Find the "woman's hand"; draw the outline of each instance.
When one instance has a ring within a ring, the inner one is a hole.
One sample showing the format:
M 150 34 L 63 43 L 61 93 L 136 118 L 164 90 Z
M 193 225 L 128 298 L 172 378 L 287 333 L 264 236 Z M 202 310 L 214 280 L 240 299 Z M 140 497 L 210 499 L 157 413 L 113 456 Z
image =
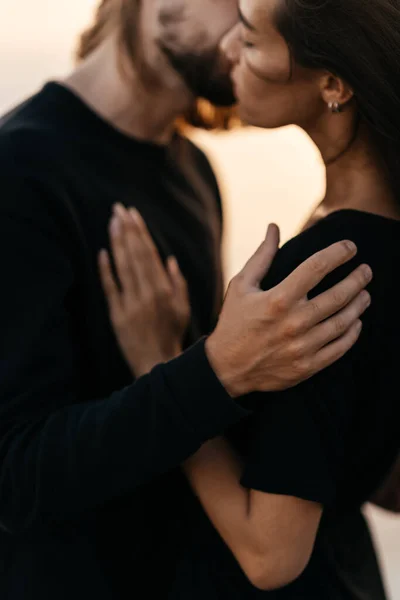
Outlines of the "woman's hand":
M 101 251 L 99 257 L 99 265 L 101 280 L 108 304 L 112 324 L 118 341 L 125 358 L 135 376 L 139 377 L 147 373 L 157 364 L 170 360 L 182 352 L 182 341 L 190 320 L 190 305 L 187 284 L 174 257 L 169 257 L 165 268 L 156 247 L 142 218 L 136 209 L 127 209 L 119 204 L 114 207 L 114 214 L 110 223 L 110 238 L 113 257 L 120 286 L 118 286 L 113 275 L 109 254 L 105 249 Z

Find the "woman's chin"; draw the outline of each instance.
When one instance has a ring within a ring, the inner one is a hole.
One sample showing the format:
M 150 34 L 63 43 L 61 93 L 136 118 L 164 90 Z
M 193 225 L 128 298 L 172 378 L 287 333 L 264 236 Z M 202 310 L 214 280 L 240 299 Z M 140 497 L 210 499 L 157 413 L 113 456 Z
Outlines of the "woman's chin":
M 283 127 L 292 123 L 290 122 L 286 122 L 286 120 L 274 118 L 272 118 L 270 114 L 260 114 L 251 110 L 252 109 L 247 108 L 245 104 L 241 104 L 239 99 L 237 111 L 238 111 L 238 115 L 241 121 L 246 124 L 254 127 L 266 129 L 274 129 Z
M 241 121 L 246 124 L 251 126 L 264 128 L 270 125 L 265 125 L 265 121 L 259 115 L 255 115 L 251 110 L 247 109 L 245 105 L 239 102 L 238 107 L 238 114 Z
M 237 109 L 239 117 L 243 123 L 245 123 L 249 125 L 254 125 L 256 126 L 254 115 L 252 115 L 252 112 L 248 110 L 246 106 L 239 101 L 238 106 L 237 104 Z

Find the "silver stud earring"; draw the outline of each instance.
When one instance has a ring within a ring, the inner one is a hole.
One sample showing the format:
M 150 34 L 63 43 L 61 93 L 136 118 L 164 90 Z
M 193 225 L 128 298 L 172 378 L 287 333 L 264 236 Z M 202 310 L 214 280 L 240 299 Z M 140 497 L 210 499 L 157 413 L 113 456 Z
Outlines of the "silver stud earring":
M 339 103 L 338 101 L 331 101 L 330 103 L 329 101 L 328 107 L 331 112 L 335 114 L 342 112 L 342 108 Z

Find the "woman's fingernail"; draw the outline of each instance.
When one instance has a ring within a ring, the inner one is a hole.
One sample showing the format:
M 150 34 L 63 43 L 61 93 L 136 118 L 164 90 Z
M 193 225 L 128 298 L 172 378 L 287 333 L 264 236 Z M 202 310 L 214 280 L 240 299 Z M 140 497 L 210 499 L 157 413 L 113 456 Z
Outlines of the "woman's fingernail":
M 130 212 L 131 217 L 136 224 L 140 224 L 140 217 L 139 213 L 136 208 L 131 208 L 129 212 Z
M 120 222 L 119 218 L 114 216 L 111 221 L 111 222 L 110 226 L 111 234 L 115 236 L 118 236 L 120 232 Z
M 368 266 L 370 265 L 363 265 L 362 268 L 364 275 L 367 281 L 368 281 L 372 280 L 373 276 L 373 274 L 372 269 Z
M 168 257 L 168 261 L 170 265 L 174 270 L 178 270 L 179 268 L 178 262 L 175 256 L 172 255 Z
M 124 206 L 120 203 L 117 203 L 113 205 L 114 214 L 118 215 L 122 217 L 125 215 L 125 210 Z
M 357 247 L 356 244 L 351 241 L 347 240 L 344 242 L 346 247 L 349 252 L 353 253 L 357 251 Z
M 361 294 L 362 301 L 364 306 L 366 307 L 370 306 L 371 302 L 371 298 L 370 294 L 366 291 L 364 290 Z

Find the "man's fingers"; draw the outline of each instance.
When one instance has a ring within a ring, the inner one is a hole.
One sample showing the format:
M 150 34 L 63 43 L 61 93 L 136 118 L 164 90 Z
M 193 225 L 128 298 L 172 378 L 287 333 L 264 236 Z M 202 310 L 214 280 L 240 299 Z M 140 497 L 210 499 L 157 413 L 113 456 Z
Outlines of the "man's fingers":
M 343 241 L 334 244 L 327 248 L 315 254 L 305 261 L 296 269 L 280 284 L 275 289 L 280 291 L 282 296 L 286 299 L 287 304 L 290 305 L 301 299 L 305 296 L 323 280 L 328 274 L 354 257 L 357 253 L 357 249 L 354 243 L 349 241 Z
M 280 233 L 277 225 L 271 224 L 268 228 L 266 238 L 254 254 L 248 261 L 245 266 L 239 274 L 239 276 L 246 285 L 250 287 L 258 287 L 260 283 L 267 273 L 279 248 Z
M 314 374 L 326 368 L 341 358 L 352 348 L 359 338 L 362 330 L 362 324 L 360 320 L 357 320 L 349 330 L 341 337 L 318 352 L 315 358 L 313 373 Z
M 330 289 L 324 292 L 306 303 L 303 312 L 304 323 L 308 329 L 314 326 L 335 314 L 349 304 L 353 299 L 357 297 L 360 293 L 370 282 L 373 276 L 371 268 L 367 265 L 361 265 L 342 281 Z
M 120 293 L 112 272 L 110 260 L 107 250 L 102 250 L 99 254 L 99 272 L 102 285 L 110 311 L 113 312 L 120 307 Z
M 307 351 L 317 351 L 326 346 L 343 335 L 354 325 L 369 306 L 371 302 L 371 298 L 368 292 L 364 290 L 349 304 L 338 313 L 315 327 L 306 337 L 304 344 Z

